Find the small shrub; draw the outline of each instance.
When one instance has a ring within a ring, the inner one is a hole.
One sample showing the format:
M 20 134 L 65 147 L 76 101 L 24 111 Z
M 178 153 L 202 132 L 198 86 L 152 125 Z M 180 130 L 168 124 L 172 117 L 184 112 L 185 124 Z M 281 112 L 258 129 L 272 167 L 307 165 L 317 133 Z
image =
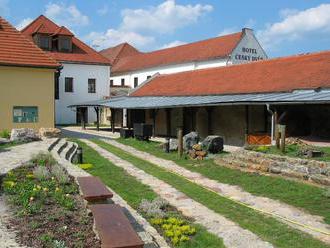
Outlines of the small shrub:
M 259 146 L 255 148 L 255 151 L 265 153 L 268 151 L 269 151 L 270 147 L 268 146 Z
M 57 180 L 60 184 L 68 184 L 70 181 L 70 179 L 65 170 L 61 165 L 56 164 L 51 167 L 51 173 Z
M 43 181 L 48 179 L 52 176 L 51 175 L 48 169 L 46 168 L 48 167 L 37 167 L 33 170 L 33 174 L 35 178 L 41 181 Z
M 55 165 L 57 163 L 55 159 L 52 157 L 51 153 L 47 152 L 41 152 L 37 154 L 30 160 L 33 162 L 33 163 L 41 166 L 47 166 L 45 165 L 51 166 Z
M 57 240 L 54 240 L 53 243 L 53 248 L 67 248 L 67 246 L 66 246 L 64 241 L 60 240 L 61 241 Z
M 0 137 L 2 138 L 9 139 L 10 137 L 10 131 L 9 131 L 5 129 L 6 130 L 2 130 L 0 133 Z
M 158 226 L 163 232 L 166 238 L 170 240 L 174 246 L 178 245 L 179 243 L 184 242 L 190 240 L 190 236 L 192 236 L 196 234 L 196 229 L 193 227 L 189 225 L 184 221 L 180 219 L 172 217 L 168 218 L 154 218 L 150 220 L 151 224 Z
M 158 197 L 152 201 L 149 201 L 145 199 L 142 200 L 139 206 L 139 209 L 143 212 L 149 217 L 157 217 L 162 218 L 166 216 L 166 212 L 164 211 L 166 207 L 167 205 L 168 207 L 168 202 L 163 199 Z
M 79 167 L 84 170 L 88 170 L 94 167 L 93 166 L 92 164 L 79 164 Z

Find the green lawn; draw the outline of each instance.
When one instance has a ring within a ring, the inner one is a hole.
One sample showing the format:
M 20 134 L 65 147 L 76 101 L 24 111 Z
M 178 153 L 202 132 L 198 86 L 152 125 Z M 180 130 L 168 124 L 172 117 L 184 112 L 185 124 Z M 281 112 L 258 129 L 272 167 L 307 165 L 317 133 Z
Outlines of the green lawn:
M 179 159 L 176 153 L 164 153 L 159 147 L 159 143 L 155 142 L 145 142 L 132 139 L 117 139 L 117 141 L 123 144 L 130 145 L 139 150 L 147 152 L 161 158 L 171 160 L 183 167 L 192 171 L 197 172 L 207 177 L 223 183 L 241 186 L 244 190 L 256 195 L 263 196 L 281 201 L 293 206 L 303 209 L 315 215 L 323 216 L 326 223 L 330 224 L 330 197 L 326 196 L 325 189 L 293 181 L 278 177 L 264 176 L 219 166 L 212 159 L 201 161 L 186 159 Z
M 84 163 L 89 163 L 93 164 L 93 168 L 87 171 L 93 175 L 98 177 L 107 185 L 117 193 L 130 204 L 133 208 L 138 210 L 138 207 L 142 199 L 154 200 L 158 195 L 148 186 L 143 184 L 128 174 L 121 168 L 116 166 L 108 160 L 99 155 L 96 151 L 81 141 L 74 139 L 70 139 L 79 144 L 83 149 L 83 153 Z M 197 230 L 197 232 L 193 239 L 185 243 L 181 243 L 178 247 L 192 247 L 203 248 L 207 247 L 214 248 L 224 248 L 223 241 L 214 235 L 206 231 L 206 229 L 199 225 L 193 225 Z
M 171 173 L 160 167 L 145 160 L 136 157 L 123 150 L 113 146 L 100 140 L 92 140 L 103 148 L 115 154 L 121 158 L 133 164 L 137 167 L 171 185 L 191 198 L 209 208 L 235 222 L 243 228 L 250 230 L 263 239 L 278 247 L 328 247 L 326 244 L 314 239 L 309 235 L 292 228 L 285 224 L 280 222 L 273 218 L 262 214 L 251 209 L 235 203 L 227 199 L 207 190 L 196 184 L 190 182 L 181 177 Z
M 290 145 L 286 145 L 286 148 L 284 153 L 281 152 L 281 150 L 277 149 L 276 146 L 252 146 L 251 148 L 252 150 L 261 152 L 269 154 L 283 155 L 292 157 L 301 158 L 306 158 L 300 154 L 299 153 L 301 146 L 294 144 L 288 144 Z M 316 157 L 310 159 L 316 160 L 330 162 L 330 147 L 322 147 L 310 146 L 311 148 L 324 152 L 324 155 L 321 157 Z

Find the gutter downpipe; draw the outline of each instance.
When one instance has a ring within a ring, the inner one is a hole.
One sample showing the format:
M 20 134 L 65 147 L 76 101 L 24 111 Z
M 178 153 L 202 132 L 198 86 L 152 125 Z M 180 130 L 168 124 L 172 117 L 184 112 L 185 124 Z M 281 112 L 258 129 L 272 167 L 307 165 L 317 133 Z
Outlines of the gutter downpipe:
M 274 145 L 275 143 L 275 118 L 274 113 L 270 108 L 270 104 L 266 104 L 267 110 L 271 115 L 271 144 Z

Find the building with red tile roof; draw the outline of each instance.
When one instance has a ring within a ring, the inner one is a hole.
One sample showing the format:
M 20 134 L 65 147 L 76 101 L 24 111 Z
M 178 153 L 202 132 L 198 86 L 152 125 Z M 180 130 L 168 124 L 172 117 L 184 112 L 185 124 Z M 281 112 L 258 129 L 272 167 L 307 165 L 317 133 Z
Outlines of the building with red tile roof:
M 213 95 L 236 94 L 282 92 L 290 92 L 296 90 L 300 90 L 324 88 L 330 88 L 330 51 L 323 51 L 323 52 L 301 55 L 272 59 L 244 64 L 198 70 L 165 75 L 158 75 L 134 91 L 130 96 L 192 96 Z
M 80 123 L 82 119 L 87 123 L 93 123 L 97 118 L 97 114 L 94 110 L 86 111 L 80 109 L 76 112 L 70 110 L 67 106 L 76 102 L 83 101 L 93 101 L 101 99 L 109 95 L 109 82 L 111 62 L 105 57 L 81 41 L 66 27 L 58 25 L 46 17 L 41 15 L 23 29 L 21 32 L 32 41 L 41 48 L 50 56 L 61 64 L 62 68 L 56 79 L 55 86 L 56 124 L 73 124 Z
M 226 35 L 209 39 L 173 47 L 150 52 L 141 52 L 126 43 L 110 48 L 103 50 L 99 52 L 112 61 L 112 68 L 111 81 L 113 85 L 127 85 L 133 88 L 137 86 L 152 76 L 158 73 L 163 74 L 168 74 L 205 68 L 218 67 L 239 63 L 243 63 L 260 60 L 267 59 L 267 56 L 254 35 L 251 29 L 244 28 L 241 32 Z
M 0 131 L 4 129 L 9 130 L 13 128 L 33 128 L 37 129 L 43 127 L 54 127 L 54 74 L 61 65 L 45 52 L 39 48 L 4 19 L 0 16 L 0 121 Z
M 3 65 L 28 66 L 35 67 L 56 68 L 60 66 L 59 63 L 40 49 L 32 42 L 23 35 L 4 19 L 0 17 L 0 64 Z

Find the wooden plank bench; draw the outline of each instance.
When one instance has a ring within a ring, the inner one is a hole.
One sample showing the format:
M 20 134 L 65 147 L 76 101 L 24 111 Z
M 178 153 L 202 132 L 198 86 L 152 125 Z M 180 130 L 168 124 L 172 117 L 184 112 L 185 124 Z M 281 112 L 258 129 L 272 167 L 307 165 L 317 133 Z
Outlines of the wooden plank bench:
M 81 190 L 83 198 L 89 202 L 94 202 L 105 201 L 108 199 L 113 197 L 113 194 L 104 184 L 98 177 L 88 176 L 86 177 L 78 177 L 77 180 Z
M 143 248 L 144 243 L 140 238 L 131 225 L 128 219 L 124 213 L 121 206 L 114 204 L 97 204 L 89 206 L 92 212 L 97 232 L 101 241 L 101 248 Z

